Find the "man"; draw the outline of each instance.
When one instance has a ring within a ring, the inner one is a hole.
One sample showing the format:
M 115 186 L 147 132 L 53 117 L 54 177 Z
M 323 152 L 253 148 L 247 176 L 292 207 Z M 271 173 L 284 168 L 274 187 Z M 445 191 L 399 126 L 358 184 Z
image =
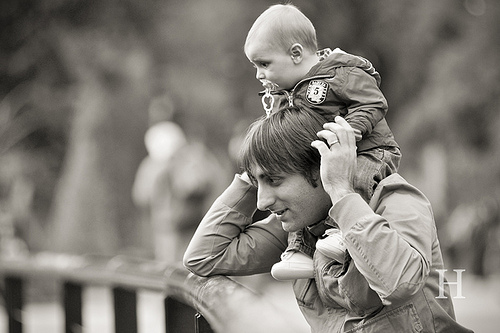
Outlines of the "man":
M 455 321 L 453 306 L 447 289 L 444 298 L 436 298 L 440 293 L 438 269 L 444 268 L 430 204 L 423 194 L 396 173 L 381 181 L 368 205 L 353 189 L 353 180 L 356 167 L 356 150 L 354 131 L 342 117 L 336 117 L 334 123 L 328 123 L 319 115 L 306 109 L 288 108 L 274 113 L 254 123 L 247 134 L 242 150 L 243 175 L 237 175 L 230 186 L 215 202 L 200 224 L 184 256 L 184 265 L 197 275 L 247 275 L 268 272 L 287 245 L 287 233 L 302 230 L 307 246 L 315 248 L 316 241 L 331 227 L 341 229 L 347 249 L 344 262 L 340 263 L 323 255 L 318 250 L 314 254 L 315 279 L 295 279 L 293 286 L 298 304 L 313 332 L 470 332 Z M 272 214 L 264 220 L 252 223 L 252 216 L 257 206 L 261 210 L 269 210 Z

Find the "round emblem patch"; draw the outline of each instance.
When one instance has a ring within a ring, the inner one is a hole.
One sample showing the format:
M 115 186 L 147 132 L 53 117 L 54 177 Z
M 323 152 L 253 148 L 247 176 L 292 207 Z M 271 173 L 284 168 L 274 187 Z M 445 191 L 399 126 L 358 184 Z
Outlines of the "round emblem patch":
M 320 104 L 324 102 L 326 98 L 328 88 L 328 84 L 325 81 L 321 80 L 311 80 L 308 85 L 306 94 L 306 98 L 310 103 L 315 104 Z

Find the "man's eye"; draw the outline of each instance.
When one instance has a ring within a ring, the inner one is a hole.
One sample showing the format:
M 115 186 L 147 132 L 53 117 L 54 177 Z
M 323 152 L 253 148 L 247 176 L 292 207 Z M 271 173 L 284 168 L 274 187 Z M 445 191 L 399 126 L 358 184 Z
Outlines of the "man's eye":
M 257 187 L 258 182 L 256 178 L 253 175 L 249 174 L 248 175 L 250 180 L 252 184 L 253 185 Z
M 268 181 L 270 185 L 275 185 L 275 186 L 280 184 L 282 179 L 281 177 L 270 177 L 269 176 Z

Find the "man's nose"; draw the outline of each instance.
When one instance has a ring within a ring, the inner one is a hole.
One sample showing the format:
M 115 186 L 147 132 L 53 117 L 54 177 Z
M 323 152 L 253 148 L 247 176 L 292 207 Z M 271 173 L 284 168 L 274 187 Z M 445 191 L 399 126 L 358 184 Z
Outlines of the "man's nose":
M 259 186 L 257 193 L 257 208 L 262 211 L 265 211 L 269 209 L 274 204 L 275 200 L 273 193 L 268 189 L 264 188 L 266 187 Z

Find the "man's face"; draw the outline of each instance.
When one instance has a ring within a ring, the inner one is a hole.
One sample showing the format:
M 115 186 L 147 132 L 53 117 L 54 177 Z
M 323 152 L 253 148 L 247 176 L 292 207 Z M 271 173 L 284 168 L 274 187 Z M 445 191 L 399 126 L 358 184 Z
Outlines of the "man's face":
M 298 71 L 299 67 L 293 62 L 291 55 L 287 52 L 276 47 L 271 46 L 264 38 L 254 37 L 247 44 L 245 50 L 246 56 L 256 69 L 256 78 L 259 80 L 267 80 L 278 85 L 280 89 L 286 89 L 288 90 L 294 87 L 297 82 L 302 78 L 302 74 Z
M 323 188 L 320 181 L 316 187 L 310 184 L 305 177 L 299 174 L 288 174 L 284 173 L 272 175 L 264 174 L 261 168 L 257 167 L 254 171 L 254 176 L 257 182 L 258 188 L 258 194 L 257 207 L 261 210 L 269 210 L 281 221 L 283 229 L 288 232 L 292 232 L 300 230 L 325 218 L 331 205 L 330 198 Z

